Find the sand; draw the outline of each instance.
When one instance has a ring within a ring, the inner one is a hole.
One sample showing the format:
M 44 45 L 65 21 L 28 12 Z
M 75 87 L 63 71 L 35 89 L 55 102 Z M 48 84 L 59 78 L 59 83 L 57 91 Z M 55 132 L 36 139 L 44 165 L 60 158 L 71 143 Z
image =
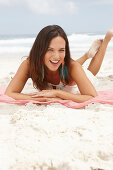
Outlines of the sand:
M 0 170 L 67 170 L 98 170 L 96 169 L 113 170 L 113 105 L 95 103 L 97 104 L 91 104 L 82 109 L 74 109 L 68 108 L 60 104 L 38 105 L 32 104 L 30 103 L 23 106 L 12 104 L 0 103 Z M 113 89 L 113 60 L 111 55 L 106 54 L 102 67 L 100 71 L 97 76 L 99 84 L 96 90 L 102 90 Z M 19 64 L 17 60 L 13 58 L 10 62 L 5 59 L 0 59 L 0 60 L 4 65 L 4 67 L 0 67 L 0 72 L 2 73 L 0 76 L 0 85 L 7 86 L 9 82 L 14 75 Z M 32 86 L 32 82 L 29 80 L 25 88 L 24 87 L 24 92 L 30 92 L 34 90 Z

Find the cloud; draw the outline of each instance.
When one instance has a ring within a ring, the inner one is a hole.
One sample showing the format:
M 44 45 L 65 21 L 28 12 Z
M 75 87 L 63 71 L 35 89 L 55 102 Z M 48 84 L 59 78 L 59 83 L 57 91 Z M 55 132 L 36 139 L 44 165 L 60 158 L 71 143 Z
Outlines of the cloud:
M 99 0 L 100 3 L 105 4 L 113 4 L 113 0 Z
M 0 5 L 10 6 L 14 5 L 19 1 L 17 0 L 0 0 Z
M 72 13 L 70 14 L 76 13 L 77 9 L 77 8 L 74 1 L 68 0 L 70 1 L 62 0 L 56 0 L 58 1 L 54 0 L 25 0 L 30 10 L 31 10 L 36 13 L 43 14 L 57 14 L 68 13 Z
M 93 2 L 92 1 L 92 5 L 106 5 L 104 4 L 108 5 L 113 4 L 113 0 L 97 0 Z
M 28 9 L 35 13 L 40 14 L 47 14 L 51 15 L 52 13 L 52 15 L 63 14 L 72 14 L 76 13 L 78 9 L 76 5 L 74 0 L 0 0 L 0 5 L 5 5 L 10 6 L 20 4 L 21 6 L 21 4 L 25 6 L 27 6 Z

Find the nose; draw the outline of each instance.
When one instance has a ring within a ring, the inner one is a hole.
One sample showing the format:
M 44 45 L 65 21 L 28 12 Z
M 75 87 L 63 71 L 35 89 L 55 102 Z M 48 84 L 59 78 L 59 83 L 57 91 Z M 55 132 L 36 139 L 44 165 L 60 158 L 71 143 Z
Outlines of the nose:
M 55 57 L 55 59 L 59 59 L 60 55 L 59 57 L 59 52 L 58 51 L 54 51 L 53 57 Z

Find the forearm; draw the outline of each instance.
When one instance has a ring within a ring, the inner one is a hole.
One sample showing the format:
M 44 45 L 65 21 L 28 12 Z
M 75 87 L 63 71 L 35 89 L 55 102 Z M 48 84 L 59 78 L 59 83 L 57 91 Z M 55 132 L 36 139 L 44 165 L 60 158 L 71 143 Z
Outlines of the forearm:
M 61 100 L 61 98 L 55 97 L 52 98 L 42 97 L 33 98 L 32 95 L 29 94 L 17 93 L 12 92 L 14 93 L 7 93 L 7 92 L 4 94 L 16 100 L 33 100 L 37 101 L 44 102 L 52 101 Z
M 19 93 L 13 92 L 7 92 L 6 90 L 5 95 L 6 95 L 16 100 L 32 100 L 32 97 L 28 94 Z
M 93 97 L 97 97 L 95 96 L 87 95 L 75 94 L 67 92 L 62 90 L 58 90 L 56 96 L 57 97 L 58 97 L 64 100 L 71 100 L 75 102 L 80 103 L 87 101 L 93 98 Z
M 41 98 L 36 99 L 38 98 L 32 98 L 31 95 L 27 94 L 20 93 L 10 92 L 11 93 L 5 92 L 5 96 L 6 95 L 16 100 L 32 100 L 41 101 Z M 44 98 L 43 99 L 44 101 Z

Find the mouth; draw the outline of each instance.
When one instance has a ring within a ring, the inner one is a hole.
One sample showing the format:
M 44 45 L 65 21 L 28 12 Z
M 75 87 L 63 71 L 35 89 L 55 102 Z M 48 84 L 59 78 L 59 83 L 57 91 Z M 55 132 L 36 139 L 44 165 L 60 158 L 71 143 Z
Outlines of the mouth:
M 52 65 L 57 65 L 58 64 L 60 60 L 50 60 L 50 63 L 54 64 Z

